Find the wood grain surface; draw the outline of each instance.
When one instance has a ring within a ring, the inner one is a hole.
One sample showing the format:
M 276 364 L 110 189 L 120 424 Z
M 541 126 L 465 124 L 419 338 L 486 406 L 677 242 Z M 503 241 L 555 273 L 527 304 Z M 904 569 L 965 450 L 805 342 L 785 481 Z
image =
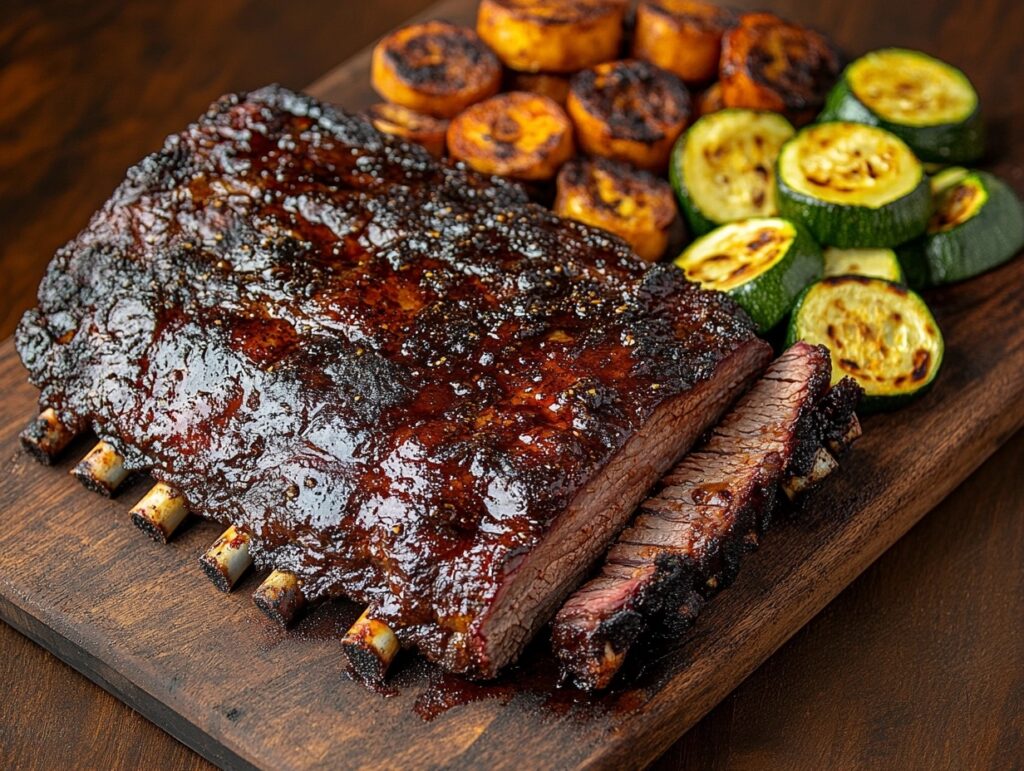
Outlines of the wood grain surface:
M 772 766 L 1005 767 L 1024 754 L 1024 651 L 1018 630 L 1024 613 L 1024 575 L 1020 543 L 1024 543 L 1024 492 L 1020 486 L 1024 441 L 1020 434 L 961 489 L 663 757 L 659 767 L 711 768 Z M 276 79 L 297 86 L 279 73 L 292 68 L 304 80 L 323 66 L 318 42 L 342 39 L 356 26 L 387 28 L 405 14 L 389 15 L 389 2 L 361 8 L 355 20 L 342 18 L 336 27 L 276 19 L 267 4 L 233 3 L 224 14 L 178 12 L 189 3 L 170 3 L 139 14 L 93 4 L 94 23 L 81 29 L 45 15 L 0 17 L 0 95 L 4 145 L 18 151 L 1 156 L 5 277 L 0 286 L 6 330 L 26 305 L 51 249 L 71 236 L 119 179 L 123 168 L 197 113 L 217 92 Z M 0 627 L 0 682 L 7 692 L 0 708 L 0 757 L 19 766 L 202 767 L 202 761 L 4 627 Z M 1010 152 L 1011 121 L 1024 117 L 1020 93 L 1005 86 L 1024 74 L 1013 49 L 1024 20 L 1018 3 L 926 3 L 846 5 L 791 2 L 772 6 L 834 33 L 850 51 L 897 41 L 946 56 L 966 69 L 978 85 L 994 123 L 996 169 L 1023 189 L 1020 151 Z M 950 387 L 949 403 L 964 406 L 925 428 L 915 449 L 935 454 L 949 441 L 951 426 L 962 433 L 990 369 L 982 364 Z M 88 104 L 92 97 L 110 100 L 105 121 L 67 114 L 39 109 L 56 94 Z M 911 496 L 900 503 L 910 510 L 933 501 L 973 464 L 957 453 L 942 480 L 921 501 Z M 751 562 L 740 582 L 753 583 L 772 548 L 787 554 L 795 539 L 780 530 Z M 970 287 L 983 294 L 1017 283 L 1022 276 L 1011 267 Z M 89 530 L 96 502 L 70 490 L 75 524 Z M 147 111 L 138 103 L 149 82 L 170 82 L 177 97 L 161 101 L 158 87 Z M 956 296 L 939 299 L 941 320 L 960 328 L 962 306 Z M 994 336 L 982 341 L 1004 358 L 1019 355 L 1020 343 Z M 322 92 L 360 86 L 364 81 L 341 73 L 318 84 Z M 135 85 L 109 97 L 102 93 L 102 73 Z M 1015 420 L 1012 406 L 992 425 L 994 444 Z M 103 143 L 100 128 L 121 121 L 124 140 Z M 150 43 L 119 53 L 123 34 L 142 34 Z M 294 41 L 280 50 L 252 45 L 254 40 L 279 40 L 282 32 Z M 237 71 L 198 75 L 219 56 Z M 628 747 L 630 759 L 651 757 L 651 746 Z M 1020 322 L 1020 304 L 1009 311 L 1008 330 Z M 11 388 L 5 388 L 4 412 L 17 406 Z M 982 442 L 966 450 L 983 456 L 993 446 Z M 190 36 L 206 58 L 197 59 L 185 43 Z M 123 514 L 129 500 L 99 508 Z M 250 81 L 243 68 L 272 73 Z M 122 583 L 125 574 L 108 568 L 107 579 Z M 741 592 L 739 586 L 721 599 L 728 603 Z M 60 77 L 37 77 L 53 66 Z

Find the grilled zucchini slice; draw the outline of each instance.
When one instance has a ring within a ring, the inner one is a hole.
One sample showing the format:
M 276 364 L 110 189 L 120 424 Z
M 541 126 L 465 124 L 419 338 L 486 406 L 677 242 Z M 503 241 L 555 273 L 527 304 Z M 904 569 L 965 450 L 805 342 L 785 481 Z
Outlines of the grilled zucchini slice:
M 833 247 L 829 247 L 824 250 L 824 273 L 825 277 L 854 275 L 879 278 L 896 283 L 904 283 L 904 277 L 896 251 L 886 248 L 840 249 Z
M 902 140 L 885 130 L 868 125 L 844 122 L 832 122 L 813 125 L 803 129 L 784 145 L 779 155 L 776 173 L 779 209 L 782 216 L 802 222 L 819 243 L 845 248 L 896 246 L 924 232 L 930 210 L 930 195 L 921 164 Z
M 691 231 L 695 235 L 703 234 L 724 223 L 748 218 L 773 216 L 778 213 L 775 185 L 775 165 L 781 146 L 796 133 L 791 124 L 780 114 L 738 109 L 728 109 L 701 118 L 689 128 L 674 148 L 669 170 L 670 178 Z
M 667 166 L 673 144 L 685 128 L 690 116 L 690 100 L 688 91 L 679 79 L 647 62 L 638 60 L 625 60 L 605 63 L 578 73 L 572 80 L 567 104 L 582 150 L 591 155 L 621 160 L 650 171 L 663 172 Z
M 1024 247 L 1024 206 L 1011 188 L 989 173 L 953 167 L 932 178 L 933 212 L 924 235 L 900 248 L 900 259 L 913 286 L 928 286 L 955 282 L 980 274 L 1009 260 Z
M 670 230 L 677 213 L 671 189 L 663 180 L 625 164 L 607 159 L 588 159 L 578 158 L 567 163 L 558 174 L 555 208 L 557 214 L 604 229 L 624 239 L 642 259 L 651 262 L 661 259 L 668 243 Z
M 839 73 L 839 55 L 829 40 L 817 32 L 785 21 L 770 13 L 752 13 L 741 16 L 738 26 L 726 32 L 723 38 L 720 71 L 723 99 L 726 106 L 782 112 L 798 126 L 813 119 L 821 109 Z
M 522 72 L 570 73 L 619 56 L 627 4 L 622 0 L 482 0 L 478 10 L 477 31 L 480 36 L 509 68 Z
M 762 333 L 774 328 L 787 314 L 802 290 L 823 275 L 822 254 L 812 238 L 795 223 L 779 218 L 751 218 L 719 227 L 693 242 L 677 259 L 675 264 L 683 270 L 689 279 L 709 288 L 728 293 L 746 310 Z
M 450 118 L 469 106 L 498 92 L 501 84 L 501 63 L 473 31 L 441 21 L 430 21 L 400 28 L 382 39 L 374 48 L 371 69 L 371 85 L 384 100 L 436 117 Z
M 496 96 L 472 106 L 452 120 L 447 133 L 447 142 L 450 155 L 480 172 L 528 181 L 550 180 L 574 153 L 572 124 L 560 106 L 548 97 L 524 92 L 510 92 Z
M 565 75 L 554 73 L 535 73 L 517 72 L 509 70 L 507 76 L 508 90 L 529 92 L 548 97 L 564 107 L 569 93 L 570 78 Z
M 729 10 L 715 4 L 698 0 L 641 0 L 636 11 L 633 56 L 650 62 L 674 74 L 686 82 L 701 83 L 710 81 L 717 77 L 723 34 L 736 24 L 736 16 Z
M 962 72 L 948 64 L 918 51 L 890 48 L 869 53 L 849 65 L 829 95 L 821 120 L 846 120 L 879 126 L 902 138 L 921 160 L 944 163 L 966 163 L 981 157 L 984 149 L 984 135 L 977 93 L 968 79 Z
M 797 301 L 787 333 L 787 346 L 799 340 L 827 346 L 831 352 L 833 384 L 846 376 L 853 377 L 865 390 L 861 406 L 868 411 L 896 408 L 924 392 L 934 381 L 942 363 L 944 343 L 940 329 L 923 299 L 908 288 L 881 279 L 858 276 L 828 277 L 808 288 Z
M 379 103 L 367 108 L 366 116 L 379 132 L 396 136 L 424 147 L 436 158 L 444 155 L 446 144 L 446 133 L 449 121 L 418 113 L 400 105 L 388 103 Z

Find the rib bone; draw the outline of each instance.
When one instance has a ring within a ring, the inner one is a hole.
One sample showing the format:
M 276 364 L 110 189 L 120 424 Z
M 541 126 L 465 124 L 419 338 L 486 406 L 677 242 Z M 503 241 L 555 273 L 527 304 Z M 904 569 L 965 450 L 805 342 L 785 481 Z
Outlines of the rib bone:
M 349 665 L 348 670 L 351 675 L 369 684 L 381 684 L 384 680 L 387 670 L 399 650 L 399 641 L 388 625 L 371 617 L 369 607 L 357 620 L 348 631 L 342 643 L 342 648 Z
M 20 434 L 20 439 L 23 447 L 41 462 L 48 465 L 62 452 L 74 437 L 74 432 L 64 426 L 59 420 L 54 409 L 47 408 L 26 427 Z
M 251 564 L 252 560 L 249 554 L 249 535 L 232 526 L 226 530 L 200 559 L 200 564 L 211 580 L 221 591 L 229 592 L 237 581 Z
M 274 570 L 257 589 L 253 596 L 254 603 L 269 617 L 285 627 L 290 625 L 305 605 L 305 598 L 298 577 L 290 572 L 279 570 Z
M 104 441 L 99 441 L 74 469 L 70 472 L 78 478 L 85 487 L 89 489 L 111 497 L 129 474 L 124 467 L 124 459 L 111 445 Z
M 155 540 L 166 543 L 188 513 L 187 505 L 183 496 L 171 487 L 161 482 L 156 484 L 133 508 L 130 512 L 134 524 Z

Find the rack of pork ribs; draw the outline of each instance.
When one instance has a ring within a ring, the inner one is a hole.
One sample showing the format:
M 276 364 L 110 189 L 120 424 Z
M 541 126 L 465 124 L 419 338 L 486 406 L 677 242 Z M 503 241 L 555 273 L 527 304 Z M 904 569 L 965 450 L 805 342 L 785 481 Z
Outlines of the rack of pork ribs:
M 853 432 L 852 399 L 828 388 L 827 355 L 803 345 L 800 361 L 814 359 L 817 373 L 792 400 L 771 445 L 744 447 L 754 466 L 719 465 L 743 505 L 709 501 L 673 515 L 675 490 L 697 497 L 687 469 L 730 439 L 724 422 L 704 449 L 661 479 L 762 373 L 772 355 L 744 313 L 724 295 L 699 289 L 672 266 L 641 264 L 619 240 L 536 207 L 515 184 L 483 177 L 378 133 L 368 123 L 305 96 L 272 87 L 219 99 L 202 118 L 137 165 L 79 236 L 57 252 L 16 334 L 17 349 L 40 395 L 41 413 L 21 435 L 25 448 L 48 463 L 78 434 L 91 429 L 101 440 L 72 471 L 87 487 L 112 496 L 131 472 L 148 472 L 157 483 L 130 512 L 141 531 L 165 543 L 188 515 L 216 520 L 228 528 L 200 560 L 215 585 L 228 592 L 251 565 L 268 573 L 253 598 L 268 615 L 287 625 L 309 604 L 348 596 L 367 608 L 342 642 L 352 672 L 379 680 L 400 647 L 413 647 L 448 670 L 486 679 L 512 661 L 592 569 L 651 489 L 662 482 L 595 578 L 561 610 L 554 629 L 571 673 L 621 657 L 645 624 L 688 612 L 699 583 L 724 579 L 788 467 L 790 489 L 807 482 Z M 619 606 L 590 602 L 634 564 L 641 571 Z M 675 608 L 653 608 L 659 586 L 669 587 Z M 718 529 L 697 523 L 704 510 L 718 506 Z M 687 516 L 704 540 L 683 543 Z

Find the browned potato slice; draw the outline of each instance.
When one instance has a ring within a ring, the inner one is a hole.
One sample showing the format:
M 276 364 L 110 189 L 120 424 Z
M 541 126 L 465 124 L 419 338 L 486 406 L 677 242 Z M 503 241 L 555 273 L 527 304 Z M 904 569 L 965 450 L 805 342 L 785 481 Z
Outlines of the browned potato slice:
M 722 98 L 721 83 L 715 82 L 702 92 L 698 96 L 696 100 L 696 114 L 699 117 L 724 109 L 725 106 Z
M 508 92 L 474 105 L 453 119 L 448 130 L 447 139 L 450 155 L 480 172 L 530 181 L 550 180 L 558 170 L 574 153 L 572 125 L 562 108 L 550 98 L 526 92 Z
M 533 73 L 517 72 L 509 70 L 507 78 L 510 90 L 531 92 L 545 96 L 564 106 L 568 96 L 570 81 L 569 76 L 555 73 Z
M 578 73 L 572 80 L 567 106 L 576 128 L 579 142 L 583 151 L 591 155 L 623 160 L 641 168 L 657 172 L 665 171 L 673 144 L 684 129 L 690 116 L 690 100 L 688 91 L 679 78 L 646 62 L 635 59 L 605 63 Z
M 673 194 L 667 183 L 651 174 L 617 161 L 577 158 L 564 165 L 557 178 L 556 213 L 606 230 L 624 239 L 642 259 L 651 262 L 661 259 L 668 243 L 670 229 L 677 215 Z
M 380 41 L 373 51 L 371 78 L 374 89 L 385 100 L 428 115 L 445 118 L 454 116 L 469 106 L 498 92 L 501 84 L 501 66 L 496 57 L 471 30 L 440 21 L 431 21 L 400 28 Z
M 379 103 L 367 109 L 366 114 L 371 123 L 381 132 L 399 137 L 423 146 L 436 157 L 442 156 L 445 151 L 447 130 L 449 121 L 416 112 L 400 105 L 385 103 Z
M 637 8 L 634 57 L 649 61 L 688 82 L 706 82 L 714 79 L 718 73 L 722 37 L 725 32 L 736 24 L 736 17 L 731 11 L 711 3 L 698 0 L 642 0 Z
M 725 106 L 782 112 L 796 124 L 808 122 L 820 111 L 829 90 L 836 80 L 839 72 L 839 56 L 828 39 L 815 31 L 785 21 L 770 13 L 753 13 L 741 16 L 739 25 L 724 35 L 719 77 Z
M 624 17 L 628 3 L 623 0 L 482 0 L 478 11 L 477 32 L 509 68 L 522 72 L 570 73 L 618 56 L 622 39 Z

